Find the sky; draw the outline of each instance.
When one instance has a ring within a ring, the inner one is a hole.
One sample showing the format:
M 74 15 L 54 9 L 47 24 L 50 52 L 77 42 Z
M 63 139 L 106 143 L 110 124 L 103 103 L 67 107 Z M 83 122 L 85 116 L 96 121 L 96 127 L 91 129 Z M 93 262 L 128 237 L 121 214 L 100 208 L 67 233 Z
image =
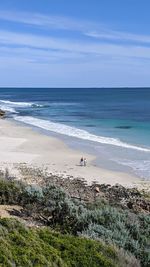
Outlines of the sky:
M 0 0 L 0 87 L 138 87 L 150 87 L 150 18 L 149 14 L 150 8 L 150 0 L 144 0 L 67 0 Z

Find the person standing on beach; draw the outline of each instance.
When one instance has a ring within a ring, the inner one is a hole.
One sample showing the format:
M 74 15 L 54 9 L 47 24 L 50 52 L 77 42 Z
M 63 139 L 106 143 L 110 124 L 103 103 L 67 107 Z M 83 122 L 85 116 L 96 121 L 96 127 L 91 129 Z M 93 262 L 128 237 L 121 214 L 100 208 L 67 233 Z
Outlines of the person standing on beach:
M 88 165 L 87 164 L 87 161 L 85 157 L 84 159 L 84 166 Z
M 84 161 L 83 157 L 81 157 L 80 162 L 80 166 L 83 166 Z

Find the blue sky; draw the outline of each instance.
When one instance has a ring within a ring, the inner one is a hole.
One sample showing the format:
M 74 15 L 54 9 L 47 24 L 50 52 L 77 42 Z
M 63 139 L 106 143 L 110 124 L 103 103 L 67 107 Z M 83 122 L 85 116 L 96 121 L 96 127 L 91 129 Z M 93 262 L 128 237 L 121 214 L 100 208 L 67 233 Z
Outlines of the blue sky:
M 47 87 L 88 87 L 143 86 L 150 86 L 150 18 L 149 14 L 150 8 L 150 0 L 78 0 L 74 1 L 68 0 L 7 0 L 0 0 L 0 86 Z

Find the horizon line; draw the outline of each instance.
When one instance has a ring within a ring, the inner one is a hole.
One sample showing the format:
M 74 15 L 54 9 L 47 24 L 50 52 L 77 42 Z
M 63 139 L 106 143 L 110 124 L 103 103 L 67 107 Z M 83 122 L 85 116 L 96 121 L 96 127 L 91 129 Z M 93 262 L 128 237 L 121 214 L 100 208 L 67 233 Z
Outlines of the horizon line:
M 4 86 L 5 87 L 0 86 L 0 89 L 150 89 L 150 86 L 143 86 L 145 87 L 139 86 L 122 86 L 114 87 L 116 86 L 110 87 L 111 86 L 107 87 L 106 86 L 104 87 L 38 87 L 32 86 L 34 87 L 28 86 L 30 87 L 26 86 L 28 87 L 22 86 L 14 86 L 10 87 Z

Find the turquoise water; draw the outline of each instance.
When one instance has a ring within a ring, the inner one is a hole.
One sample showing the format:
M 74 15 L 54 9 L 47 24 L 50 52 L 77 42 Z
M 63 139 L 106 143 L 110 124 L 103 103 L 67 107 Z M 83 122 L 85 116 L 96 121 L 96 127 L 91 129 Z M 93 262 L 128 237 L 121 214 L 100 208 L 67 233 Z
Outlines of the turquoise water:
M 126 168 L 144 178 L 150 178 L 150 89 L 142 88 L 135 89 L 128 88 L 120 89 L 116 88 L 100 89 L 96 88 L 86 89 L 67 89 L 63 88 L 57 89 L 8 88 L 0 88 L 0 107 L 8 111 L 10 117 L 17 121 L 32 125 L 51 133 L 59 135 L 71 145 L 77 148 L 82 148 L 96 154 L 98 158 L 97 162 L 99 165 L 115 169 L 119 169 Z

